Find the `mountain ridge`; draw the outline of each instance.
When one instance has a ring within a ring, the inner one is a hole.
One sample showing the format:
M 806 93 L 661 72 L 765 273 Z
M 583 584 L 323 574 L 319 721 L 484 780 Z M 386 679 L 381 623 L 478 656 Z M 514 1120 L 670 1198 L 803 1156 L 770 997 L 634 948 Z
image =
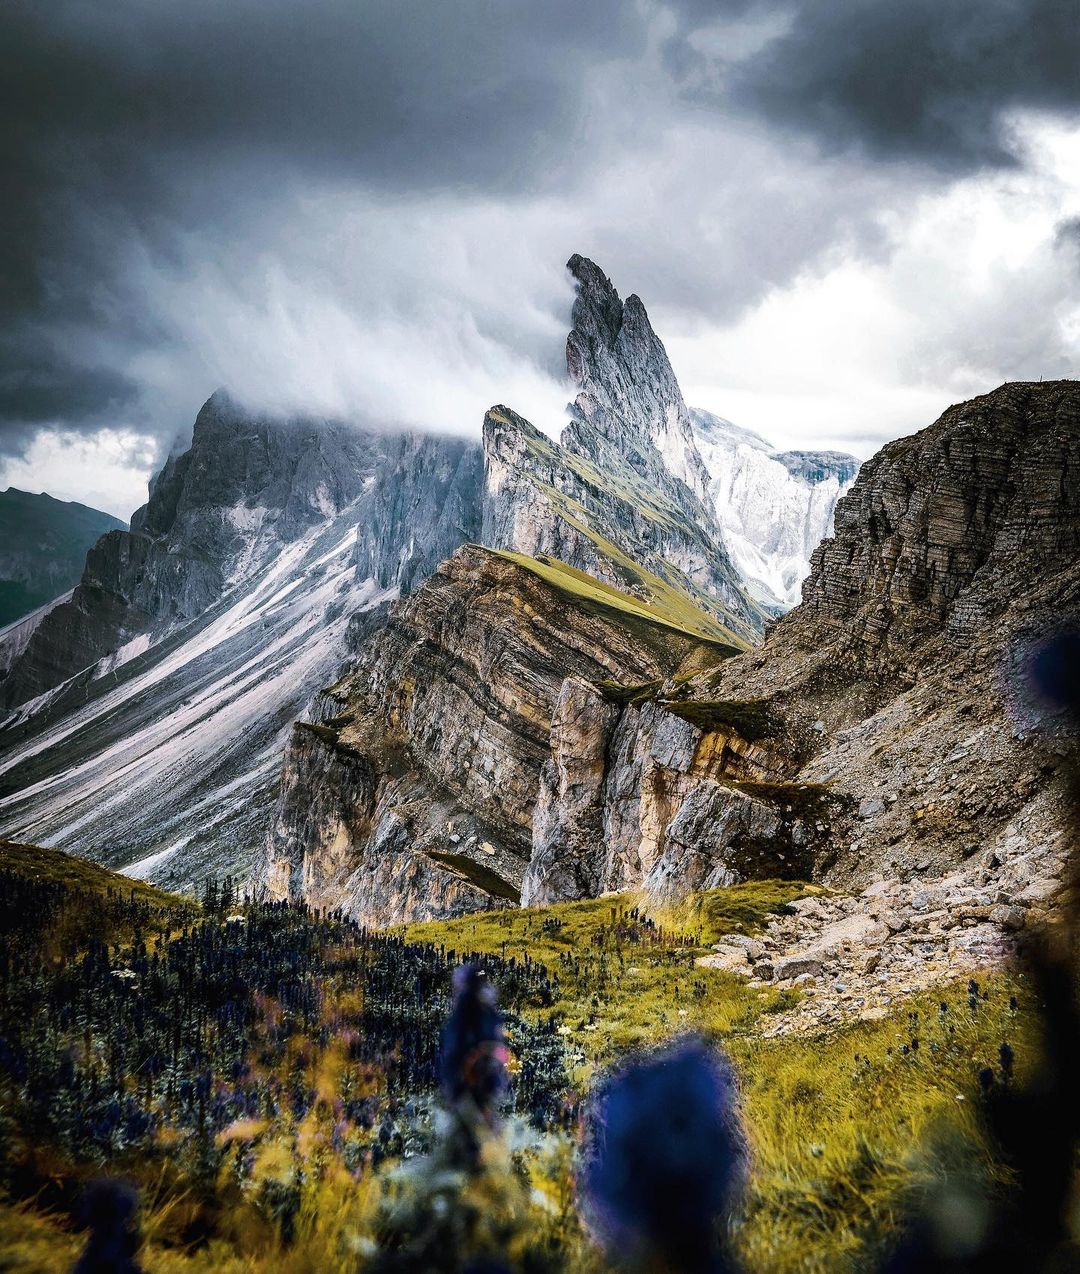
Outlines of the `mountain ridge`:
M 528 844 L 518 832 L 514 854 L 524 905 L 642 887 L 657 901 L 769 874 L 863 885 L 878 872 L 954 871 L 969 839 L 987 846 L 974 870 L 1005 882 L 1032 840 L 1057 838 L 1054 763 L 1035 764 L 996 673 L 1012 642 L 1080 600 L 1080 483 L 1063 490 L 1061 477 L 1080 465 L 1080 385 L 1061 382 L 1002 389 L 949 411 L 921 433 L 889 445 L 865 466 L 839 507 L 836 536 L 818 547 L 803 604 L 782 619 L 762 647 L 726 658 L 718 652 L 646 671 L 639 648 L 625 650 L 626 666 L 591 674 L 536 644 L 536 626 L 551 609 L 573 650 L 583 613 L 567 613 L 553 601 L 511 606 L 496 617 L 481 608 L 469 641 L 493 676 L 503 660 L 529 683 L 541 677 L 542 696 L 526 715 L 531 746 L 495 760 L 499 791 L 532 830 Z M 390 783 L 427 772 L 436 747 L 444 785 L 449 757 L 466 767 L 482 734 L 459 726 L 456 711 L 438 712 L 440 735 L 414 697 L 435 667 L 470 700 L 474 675 L 457 664 L 457 620 L 452 628 L 424 624 L 389 655 L 376 639 L 351 676 L 332 692 L 337 717 L 365 716 L 365 756 L 391 736 L 402 774 L 376 768 Z M 451 564 L 421 588 L 394 624 L 418 623 L 439 592 L 439 614 L 468 615 L 478 603 L 477 573 Z M 305 881 L 320 875 L 320 849 L 280 809 L 275 844 Z M 389 898 L 414 918 L 427 904 L 411 890 L 412 868 L 399 858 L 403 875 L 380 882 L 380 899 L 353 894 L 349 905 L 385 907 Z M 335 905 L 334 880 L 367 872 L 364 846 L 353 861 L 346 852 L 323 877 L 320 905 Z M 292 790 L 294 809 L 325 800 L 314 776 L 296 765 Z M 474 883 L 471 896 L 436 890 L 429 903 L 436 908 L 494 905 Z M 426 823 L 427 858 L 440 854 L 441 823 Z M 1046 857 L 1024 871 L 1042 873 L 1052 894 L 1057 867 Z M 968 771 L 963 793 L 950 788 L 950 767 Z M 378 683 L 381 709 L 365 708 L 366 685 Z M 456 817 L 479 814 L 463 800 L 455 789 Z M 349 845 L 348 819 L 334 845 Z M 325 766 L 340 741 L 327 737 Z M 425 805 L 422 780 L 410 808 Z
M 102 534 L 111 529 L 122 529 L 126 524 L 120 519 L 77 501 L 63 501 L 44 492 L 36 494 L 10 486 L 0 494 L 0 637 L 9 625 L 24 621 L 33 612 L 48 605 L 78 583 L 87 552 Z
M 836 451 L 775 450 L 763 437 L 702 409 L 691 409 L 690 413 L 701 454 L 709 475 L 708 496 L 732 558 L 762 603 L 779 612 L 798 603 L 802 583 L 810 569 L 810 555 L 819 542 L 831 532 L 837 501 L 849 490 L 861 464 L 855 457 Z

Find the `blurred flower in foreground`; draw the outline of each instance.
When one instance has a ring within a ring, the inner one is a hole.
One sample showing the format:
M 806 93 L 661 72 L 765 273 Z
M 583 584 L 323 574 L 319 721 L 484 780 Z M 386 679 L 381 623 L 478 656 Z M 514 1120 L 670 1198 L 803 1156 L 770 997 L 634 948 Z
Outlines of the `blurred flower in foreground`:
M 488 1135 L 498 1122 L 498 1100 L 506 1089 L 508 1053 L 495 989 L 482 969 L 474 965 L 464 965 L 455 970 L 453 1007 L 441 1034 L 439 1060 L 441 1085 L 452 1123 L 445 1148 L 448 1158 L 469 1172 L 478 1169 L 484 1144 L 491 1139 Z
M 454 976 L 454 1005 L 442 1033 L 440 1053 L 440 1077 L 445 1098 L 453 1105 L 467 1098 L 486 1117 L 493 1113 L 495 1102 L 506 1087 L 506 1065 L 508 1054 L 495 989 L 483 970 L 474 965 L 464 965 L 456 970 Z
M 1036 640 L 1017 643 L 1011 650 L 1009 657 L 1014 712 L 1026 729 L 1036 729 L 1045 734 L 1073 734 L 1080 726 L 1080 629 L 1070 624 L 1050 636 L 1041 636 Z
M 745 1157 L 744 1139 L 735 1109 L 735 1086 L 724 1060 L 701 1040 L 690 1037 L 618 1069 L 600 1086 L 587 1117 L 585 1156 L 581 1179 L 589 1221 L 613 1259 L 628 1268 L 714 1274 L 731 1268 L 722 1253 L 721 1231 L 743 1173 Z
M 135 1222 L 138 1205 L 137 1193 L 128 1182 L 103 1179 L 91 1183 L 84 1193 L 79 1210 L 81 1218 L 91 1231 L 87 1245 L 75 1268 L 74 1274 L 141 1274 L 141 1268 L 135 1260 L 139 1240 Z

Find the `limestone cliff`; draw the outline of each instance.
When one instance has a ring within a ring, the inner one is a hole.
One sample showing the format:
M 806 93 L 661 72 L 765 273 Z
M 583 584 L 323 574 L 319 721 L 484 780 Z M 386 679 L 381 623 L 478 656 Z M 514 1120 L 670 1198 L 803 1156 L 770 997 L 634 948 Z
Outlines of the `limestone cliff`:
M 484 425 L 485 483 L 482 542 L 534 556 L 547 553 L 641 597 L 646 595 L 636 571 L 643 566 L 714 613 L 739 640 L 752 644 L 760 640 L 768 615 L 749 595 L 728 553 L 709 499 L 709 478 L 696 445 L 690 415 L 664 349 L 638 296 L 622 301 L 607 276 L 593 262 L 576 255 L 567 263 L 576 283 L 573 324 L 566 346 L 567 374 L 579 391 L 570 409 L 572 418 L 557 444 L 504 405 L 489 410 Z
M 364 518 L 359 522 L 356 552 L 357 571 L 360 578 L 373 578 L 380 588 L 395 588 L 407 595 L 440 563 L 463 543 L 477 540 L 480 532 L 484 461 L 482 448 L 475 441 L 410 432 L 382 436 L 380 462 L 369 480 L 370 492 Z
M 466 548 L 395 611 L 388 628 L 366 648 L 355 671 L 333 690 L 320 728 L 297 727 L 267 871 L 272 884 L 381 920 L 642 887 L 656 898 L 761 875 L 812 876 L 843 884 L 946 873 L 978 853 L 980 879 L 1012 881 L 1026 847 L 1057 838 L 1054 750 L 1036 746 L 1010 696 L 1009 661 L 1025 642 L 1080 602 L 1080 385 L 1011 385 L 950 411 L 923 433 L 889 445 L 865 466 L 837 513 L 837 534 L 817 551 L 801 605 L 779 622 L 763 648 L 738 654 L 717 621 L 687 597 L 655 586 L 637 599 L 558 562 Z M 350 767 L 350 808 L 314 828 L 307 812 L 322 798 L 305 776 Z M 1057 858 L 1044 856 L 1036 870 L 1044 897 L 1053 893 Z
M 338 513 L 359 496 L 378 453 L 377 437 L 335 422 L 297 418 L 281 420 L 248 412 L 220 391 L 205 402 L 196 419 L 190 448 L 168 460 L 151 484 L 149 501 L 132 516 L 130 531 L 116 530 L 104 535 L 88 553 L 84 574 L 69 602 L 50 611 L 0 686 L 0 704 L 9 708 L 55 686 L 143 633 L 158 632 L 201 618 L 237 579 L 256 573 L 273 554 Z
M 821 541 L 832 532 L 836 503 L 850 488 L 860 464 L 853 456 L 831 451 L 776 451 L 763 437 L 699 408 L 690 412 L 699 449 L 709 474 L 709 497 L 728 550 L 754 596 L 783 612 L 799 602 L 802 582 L 809 573 L 811 555 Z
M 519 901 L 533 856 L 539 780 L 552 755 L 552 729 L 567 747 L 556 755 L 563 768 L 573 767 L 574 731 L 567 726 L 568 680 L 604 703 L 579 722 L 579 733 L 591 725 L 612 726 L 621 713 L 620 698 L 684 670 L 713 665 L 736 652 L 709 614 L 645 603 L 561 564 L 469 546 L 459 551 L 409 598 L 394 605 L 388 624 L 371 639 L 351 673 L 324 696 L 319 722 L 297 725 L 287 762 L 282 798 L 268 848 L 267 880 L 273 892 L 300 891 L 314 903 L 346 907 L 372 921 L 385 922 Z M 575 844 L 583 849 L 583 822 L 574 828 Z
M 731 663 L 714 685 L 722 696 L 763 696 L 798 744 L 788 755 L 799 780 L 824 782 L 848 796 L 856 814 L 816 867 L 829 880 L 863 883 L 879 875 L 950 869 L 963 856 L 1022 837 L 1057 837 L 1051 799 L 1060 763 L 1031 730 L 1016 676 L 1028 644 L 1080 609 L 1080 383 L 1011 384 L 947 411 L 931 428 L 888 445 L 863 467 L 851 491 L 838 505 L 835 535 L 816 550 L 801 604 L 780 622 L 763 649 Z

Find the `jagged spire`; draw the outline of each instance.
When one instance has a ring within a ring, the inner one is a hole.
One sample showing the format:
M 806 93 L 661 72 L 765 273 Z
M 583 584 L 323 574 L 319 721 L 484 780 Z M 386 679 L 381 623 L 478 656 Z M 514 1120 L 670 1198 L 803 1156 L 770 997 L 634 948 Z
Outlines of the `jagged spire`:
M 704 518 L 709 479 L 695 442 L 688 409 L 663 344 L 653 329 L 642 301 L 634 294 L 623 303 L 607 275 L 591 260 L 575 253 L 566 264 L 578 287 L 572 313 L 573 327 L 567 338 L 566 355 L 568 375 L 579 390 L 573 408 L 574 415 L 614 445 L 650 481 L 664 488 L 671 474 L 702 504 L 692 512 Z M 572 425 L 564 442 L 573 447 L 577 441 Z

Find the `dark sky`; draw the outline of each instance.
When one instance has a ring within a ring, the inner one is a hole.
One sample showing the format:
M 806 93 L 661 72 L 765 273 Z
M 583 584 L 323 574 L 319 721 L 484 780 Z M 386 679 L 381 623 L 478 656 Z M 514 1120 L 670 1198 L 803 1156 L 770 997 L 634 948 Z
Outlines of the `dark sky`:
M 1080 0 L 811 0 L 806 3 L 582 0 L 191 0 L 180 6 L 153 0 L 6 0 L 1 8 L 0 479 L 88 497 L 126 515 L 153 465 L 218 383 L 264 405 L 474 432 L 488 403 L 502 399 L 553 428 L 567 393 L 558 373 L 571 293 L 562 265 L 573 250 L 595 256 L 624 293 L 641 293 L 692 399 L 788 445 L 844 445 L 865 455 L 884 439 L 926 424 L 950 402 L 1017 376 L 1080 374 L 1080 164 Z

